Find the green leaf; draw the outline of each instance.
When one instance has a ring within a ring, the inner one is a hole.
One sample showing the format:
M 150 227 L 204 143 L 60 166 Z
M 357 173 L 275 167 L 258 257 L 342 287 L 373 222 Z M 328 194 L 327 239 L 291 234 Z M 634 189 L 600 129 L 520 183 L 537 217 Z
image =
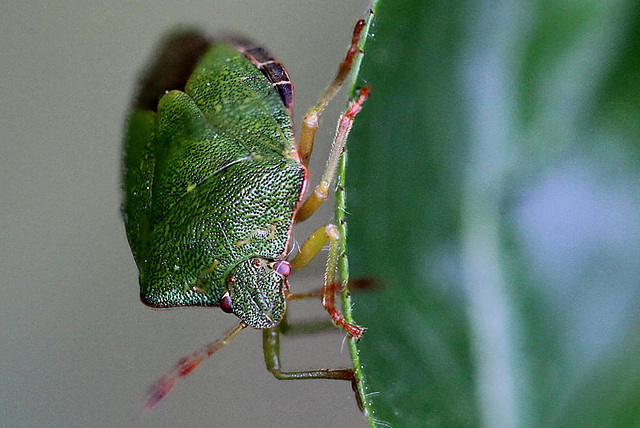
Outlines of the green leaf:
M 371 84 L 372 91 L 350 135 L 346 188 L 350 277 L 376 277 L 372 290 L 351 292 L 354 321 L 368 329 L 360 342 L 353 345 L 355 362 L 361 369 L 365 408 L 371 427 L 477 426 L 494 427 L 636 426 L 640 421 L 640 279 L 640 11 L 634 1 L 467 1 L 381 0 L 377 7 L 357 85 Z

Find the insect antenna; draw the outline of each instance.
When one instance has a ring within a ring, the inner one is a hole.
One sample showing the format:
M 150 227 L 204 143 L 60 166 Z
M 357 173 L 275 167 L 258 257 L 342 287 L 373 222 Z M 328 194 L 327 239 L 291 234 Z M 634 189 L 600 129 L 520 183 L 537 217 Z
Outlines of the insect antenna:
M 144 405 L 146 410 L 150 410 L 158 404 L 165 396 L 171 392 L 179 378 L 187 376 L 204 361 L 210 357 L 234 338 L 237 333 L 247 327 L 247 323 L 241 322 L 236 326 L 230 330 L 221 338 L 206 345 L 192 354 L 184 357 L 177 362 L 175 366 L 164 375 L 149 389 L 144 397 Z

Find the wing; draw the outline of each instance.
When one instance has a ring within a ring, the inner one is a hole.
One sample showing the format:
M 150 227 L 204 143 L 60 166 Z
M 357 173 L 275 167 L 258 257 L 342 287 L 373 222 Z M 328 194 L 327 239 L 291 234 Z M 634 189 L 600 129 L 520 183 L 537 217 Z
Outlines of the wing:
M 140 82 L 130 113 L 126 120 L 122 172 L 122 184 L 124 195 L 122 209 L 128 240 L 139 269 L 146 256 L 149 234 L 152 227 L 151 214 L 151 199 L 156 163 L 153 150 L 156 133 L 156 113 L 159 98 L 169 89 L 183 89 L 196 64 L 211 44 L 202 34 L 195 31 L 183 31 L 169 36 L 155 56 L 156 60 L 151 63 Z
M 225 44 L 216 44 L 211 46 L 196 65 L 183 91 L 172 91 L 162 97 L 158 105 L 157 120 L 157 132 L 153 142 L 155 170 L 151 205 L 154 224 L 160 221 L 173 205 L 191 190 L 235 163 L 248 159 L 263 159 L 284 157 L 297 159 L 290 117 L 280 95 L 266 76 L 249 60 L 235 49 Z

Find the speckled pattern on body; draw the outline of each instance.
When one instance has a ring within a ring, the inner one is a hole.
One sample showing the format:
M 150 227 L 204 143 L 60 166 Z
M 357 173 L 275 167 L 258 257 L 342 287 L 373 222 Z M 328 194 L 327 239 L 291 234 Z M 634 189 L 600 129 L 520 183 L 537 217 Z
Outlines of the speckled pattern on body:
M 190 77 L 180 87 L 174 83 L 180 78 L 164 78 L 168 86 L 163 88 L 154 81 L 143 81 L 138 99 L 127 121 L 123 178 L 125 197 L 123 209 L 127 234 L 140 274 L 141 297 L 144 303 L 157 307 L 190 306 L 216 306 L 225 294 L 230 293 L 232 311 L 252 327 L 263 328 L 275 326 L 285 313 L 284 290 L 286 278 L 274 271 L 270 262 L 285 258 L 294 214 L 306 184 L 306 168 L 300 164 L 294 142 L 289 110 L 293 95 L 283 95 L 268 75 L 233 47 L 223 43 L 206 45 L 201 35 L 177 34 L 165 44 L 165 48 L 151 70 L 156 77 L 171 67 L 166 64 L 180 63 L 180 53 L 171 51 L 180 37 L 193 41 L 201 56 L 197 62 L 193 61 Z M 159 101 L 155 110 L 147 108 L 155 94 Z M 183 66 L 177 73 L 189 75 Z

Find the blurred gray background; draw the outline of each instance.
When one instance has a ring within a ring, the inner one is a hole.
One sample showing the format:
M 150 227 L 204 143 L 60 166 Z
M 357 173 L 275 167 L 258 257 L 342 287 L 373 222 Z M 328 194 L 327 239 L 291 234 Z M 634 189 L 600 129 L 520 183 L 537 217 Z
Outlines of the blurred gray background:
M 0 164 L 0 326 L 0 426 L 43 427 L 103 427 L 250 426 L 275 427 L 366 426 L 347 382 L 323 381 L 284 382 L 275 380 L 264 368 L 260 331 L 247 330 L 185 380 L 152 413 L 143 412 L 141 398 L 148 387 L 180 358 L 219 336 L 237 321 L 217 309 L 195 308 L 158 311 L 140 304 L 137 271 L 127 244 L 119 210 L 121 198 L 119 182 L 122 125 L 137 76 L 163 34 L 178 24 L 196 24 L 213 34 L 226 30 L 243 33 L 265 44 L 288 69 L 296 88 L 295 126 L 332 77 L 347 48 L 353 23 L 364 16 L 369 4 L 362 0 L 309 2 L 291 1 L 156 1 L 152 2 L 10 1 L 0 5 L 0 83 L 2 90 Z M 284 339 L 282 352 L 285 369 L 343 366 L 349 364 L 347 348 L 340 349 L 343 337 L 338 331 L 309 337 Z M 335 122 L 347 96 L 345 90 L 325 115 L 313 158 L 312 185 L 318 177 L 328 151 Z M 319 259 L 306 271 L 291 276 L 292 289 L 303 290 L 320 284 L 323 264 Z M 296 303 L 289 308 L 293 319 L 324 317 L 318 302 Z M 331 208 L 327 207 L 294 235 L 301 242 L 315 227 L 330 220 Z

